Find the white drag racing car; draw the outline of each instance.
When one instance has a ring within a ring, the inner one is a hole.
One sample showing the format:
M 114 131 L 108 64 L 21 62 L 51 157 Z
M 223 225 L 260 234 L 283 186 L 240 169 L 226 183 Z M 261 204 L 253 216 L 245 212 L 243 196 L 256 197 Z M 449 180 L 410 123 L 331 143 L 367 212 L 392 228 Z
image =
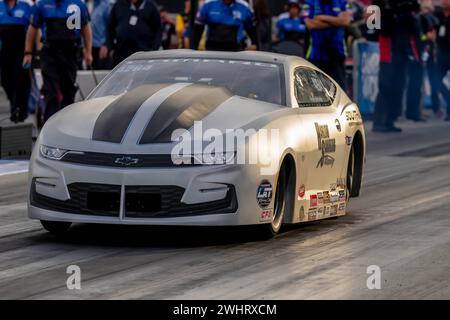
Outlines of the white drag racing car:
M 29 179 L 29 218 L 40 220 L 49 232 L 62 233 L 73 223 L 87 223 L 141 225 L 216 226 L 257 225 L 268 236 L 275 235 L 283 224 L 294 224 L 345 215 L 349 197 L 359 197 L 365 159 L 365 135 L 362 119 L 358 108 L 335 82 L 311 64 L 300 58 L 275 54 L 251 52 L 232 53 L 175 50 L 135 54 L 116 67 L 84 101 L 72 105 L 55 114 L 45 125 L 38 139 L 30 162 Z

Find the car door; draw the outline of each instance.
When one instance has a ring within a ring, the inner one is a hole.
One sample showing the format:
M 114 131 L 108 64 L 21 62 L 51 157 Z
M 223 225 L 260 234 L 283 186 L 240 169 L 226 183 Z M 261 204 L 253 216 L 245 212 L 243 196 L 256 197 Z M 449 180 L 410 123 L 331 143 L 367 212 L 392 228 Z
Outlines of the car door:
M 309 220 L 326 215 L 326 210 L 330 210 L 331 206 L 336 198 L 337 193 L 336 186 L 339 182 L 341 167 L 342 169 L 341 152 L 343 147 L 340 142 L 345 140 L 341 136 L 343 131 L 338 118 L 335 99 L 337 88 L 329 78 L 320 72 L 308 67 L 300 67 L 295 70 L 294 79 L 294 85 L 295 95 L 298 105 L 303 131 L 307 137 L 304 149 L 305 157 L 303 174 L 307 203 Z

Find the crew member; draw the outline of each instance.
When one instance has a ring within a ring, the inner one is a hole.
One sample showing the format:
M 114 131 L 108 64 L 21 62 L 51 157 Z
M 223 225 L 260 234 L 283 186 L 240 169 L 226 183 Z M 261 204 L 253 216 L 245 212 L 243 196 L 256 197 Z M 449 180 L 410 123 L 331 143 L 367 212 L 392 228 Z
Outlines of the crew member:
M 112 54 L 115 66 L 132 54 L 141 51 L 153 51 L 157 50 L 161 47 L 162 35 L 162 25 L 159 11 L 155 4 L 150 0 L 117 0 L 112 9 L 108 29 L 108 47 Z
M 305 15 L 305 22 L 311 33 L 311 41 L 309 50 L 307 57 L 310 61 L 329 75 L 345 90 L 346 86 L 345 60 L 346 56 L 345 33 L 345 28 L 351 24 L 352 18 L 352 14 L 346 0 L 307 0 L 304 7 Z
M 256 50 L 257 45 L 256 29 L 254 23 L 254 14 L 248 3 L 242 0 L 213 0 L 205 2 L 197 15 L 193 32 L 193 42 L 190 47 L 197 50 L 205 27 L 208 26 L 206 42 L 206 49 L 216 51 L 239 51 L 245 49 L 245 36 L 244 31 L 251 40 L 251 44 L 247 49 L 252 50 Z
M 406 86 L 407 76 L 410 78 L 407 97 L 408 110 L 406 115 L 412 120 L 421 121 L 419 105 L 421 100 L 422 75 L 421 68 L 421 28 L 417 13 L 421 9 L 417 0 L 405 0 L 401 1 L 393 0 L 380 0 L 373 3 L 380 6 L 382 10 L 380 37 L 379 35 L 380 52 L 379 91 L 375 106 L 373 132 L 401 132 L 402 130 L 393 124 L 402 113 L 403 98 Z
M 436 117 L 441 118 L 442 112 L 440 107 L 439 90 L 440 81 L 437 76 L 438 72 L 437 68 L 437 64 L 436 43 L 439 21 L 434 14 L 434 6 L 432 0 L 422 0 L 421 5 L 421 24 L 424 35 L 423 44 L 423 52 L 422 57 L 425 65 L 429 80 L 431 92 L 431 99 L 432 109 L 436 116 Z
M 304 42 L 305 36 L 307 29 L 303 18 L 300 17 L 300 11 L 301 9 L 298 0 L 289 0 L 289 11 L 281 15 L 280 16 L 276 26 L 278 30 L 278 39 L 282 41 L 286 40 L 291 41 L 300 41 Z
M 109 19 L 109 15 L 113 4 L 112 0 L 90 0 L 88 3 L 88 8 L 90 13 L 93 36 L 93 62 L 92 67 L 97 70 L 102 69 L 104 70 L 111 69 L 112 62 L 108 56 L 108 51 L 106 41 L 107 28 Z
M 178 47 L 179 49 L 186 48 L 190 48 L 189 43 L 190 32 L 190 28 L 189 24 L 191 4 L 191 0 L 185 0 L 184 3 L 184 11 L 176 17 L 176 30 L 178 41 Z
M 173 49 L 172 43 L 172 39 L 173 37 L 176 33 L 176 29 L 175 24 L 172 20 L 167 9 L 163 6 L 159 8 L 162 26 L 162 38 L 161 45 L 164 50 Z
M 437 10 L 436 15 L 439 20 L 437 40 L 437 49 L 438 77 L 440 85 L 440 90 L 446 102 L 447 106 L 447 112 L 446 121 L 450 121 L 450 0 L 442 0 L 442 10 Z
M 10 104 L 11 110 L 10 120 L 15 123 L 22 122 L 27 118 L 28 110 L 28 100 L 30 92 L 31 78 L 29 70 L 30 64 L 23 68 L 22 64 L 24 49 L 25 38 L 29 22 L 31 7 L 27 1 L 21 0 L 0 0 L 0 37 L 1 47 L 0 56 L 1 82 Z
M 304 56 L 305 50 L 305 42 L 307 30 L 303 17 L 300 16 L 301 8 L 300 4 L 298 0 L 290 0 L 288 4 L 288 12 L 281 14 L 276 25 L 278 30 L 278 40 L 281 42 L 294 42 L 300 46 L 299 51 L 297 55 Z
M 86 65 L 90 66 L 92 62 L 92 35 L 87 8 L 81 0 L 40 0 L 32 7 L 31 22 L 27 35 L 24 58 L 24 65 L 30 64 L 32 60 L 32 50 L 38 34 L 38 29 L 41 29 L 43 46 L 40 59 L 43 82 L 43 88 L 46 106 L 44 116 L 45 121 L 62 108 L 73 103 L 77 92 L 76 81 L 79 54 L 82 39 L 84 45 L 83 54 Z

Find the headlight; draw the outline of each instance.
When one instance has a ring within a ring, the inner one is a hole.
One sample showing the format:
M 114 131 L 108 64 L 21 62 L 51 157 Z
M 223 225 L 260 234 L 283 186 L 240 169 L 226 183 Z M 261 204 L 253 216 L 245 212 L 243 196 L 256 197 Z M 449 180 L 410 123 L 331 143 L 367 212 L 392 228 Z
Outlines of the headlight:
M 68 151 L 63 149 L 50 147 L 43 145 L 41 145 L 40 148 L 40 153 L 42 157 L 53 160 L 60 160 L 65 156 Z

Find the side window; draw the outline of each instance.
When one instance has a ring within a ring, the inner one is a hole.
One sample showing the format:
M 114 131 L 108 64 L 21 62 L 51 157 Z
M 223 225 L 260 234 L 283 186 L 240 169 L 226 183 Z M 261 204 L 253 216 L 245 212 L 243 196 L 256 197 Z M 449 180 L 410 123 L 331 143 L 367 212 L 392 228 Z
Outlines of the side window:
M 295 71 L 295 85 L 294 83 L 295 90 L 295 94 L 299 107 L 324 107 L 332 105 L 332 99 L 323 84 L 319 74 L 315 70 L 309 69 L 300 68 Z
M 320 72 L 316 71 L 317 75 L 318 74 L 321 81 L 324 87 L 332 101 L 334 101 L 336 95 L 337 89 L 336 85 L 331 81 L 329 77 L 324 74 Z

